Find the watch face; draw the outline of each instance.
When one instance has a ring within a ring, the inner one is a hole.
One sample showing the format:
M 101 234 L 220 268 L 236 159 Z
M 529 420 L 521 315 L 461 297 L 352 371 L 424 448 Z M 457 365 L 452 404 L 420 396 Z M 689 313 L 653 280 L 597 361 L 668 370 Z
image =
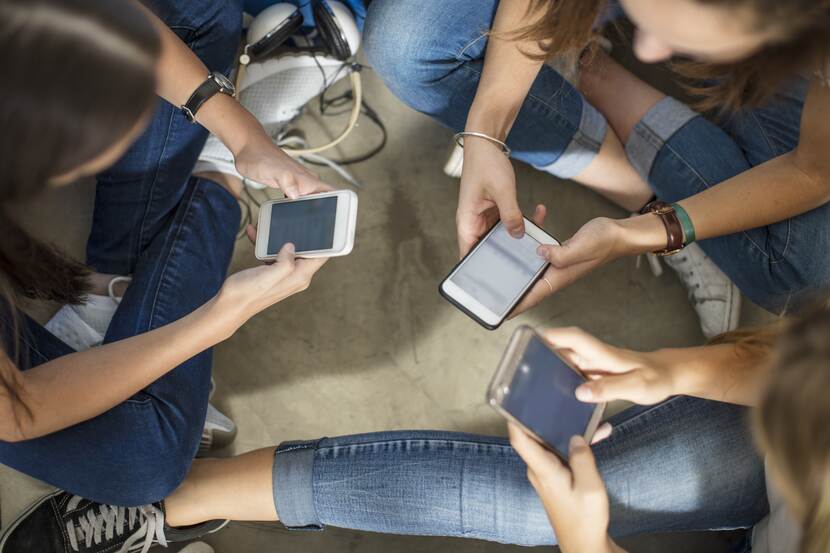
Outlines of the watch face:
M 234 84 L 224 75 L 218 72 L 214 72 L 212 75 L 213 79 L 217 82 L 224 91 L 233 94 L 235 90 Z

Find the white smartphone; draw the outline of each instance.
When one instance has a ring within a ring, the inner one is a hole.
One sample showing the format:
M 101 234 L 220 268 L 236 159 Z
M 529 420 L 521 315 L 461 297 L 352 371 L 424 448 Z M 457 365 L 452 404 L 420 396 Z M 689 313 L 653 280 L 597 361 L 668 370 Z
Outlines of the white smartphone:
M 296 256 L 309 258 L 342 256 L 352 252 L 356 227 L 358 196 L 350 190 L 337 191 L 310 195 L 295 199 L 284 199 L 265 202 L 260 206 L 255 249 L 255 256 L 262 261 L 276 258 L 280 249 L 288 242 L 294 243 Z
M 442 296 L 484 327 L 493 330 L 501 324 L 547 268 L 548 262 L 536 253 L 537 247 L 542 244 L 559 245 L 558 241 L 525 217 L 525 235 L 519 239 L 511 237 L 500 220 L 456 266 L 441 284 L 439 289 Z
M 575 389 L 586 381 L 586 376 L 556 352 L 543 338 L 528 326 L 520 326 L 513 334 L 499 366 L 491 381 L 487 394 L 487 402 L 507 419 L 519 425 L 567 463 L 570 437 L 581 434 L 589 443 L 601 422 L 606 404 L 583 403 L 575 397 Z

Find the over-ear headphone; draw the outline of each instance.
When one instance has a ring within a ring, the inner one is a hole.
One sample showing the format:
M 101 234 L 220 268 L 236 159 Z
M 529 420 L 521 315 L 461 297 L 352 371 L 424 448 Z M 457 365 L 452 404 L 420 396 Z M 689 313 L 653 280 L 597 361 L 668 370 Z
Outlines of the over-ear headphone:
M 247 34 L 247 42 L 240 60 L 243 65 L 262 59 L 272 53 L 290 37 L 298 33 L 305 23 L 302 13 L 296 5 L 287 3 L 277 3 L 265 9 L 252 21 Z M 316 0 L 312 7 L 315 25 L 325 53 L 343 62 L 357 53 L 360 43 L 360 33 L 354 18 L 349 9 L 338 0 Z
M 320 152 L 339 144 L 356 126 L 362 104 L 362 84 L 359 65 L 347 63 L 357 52 L 360 46 L 361 34 L 352 12 L 340 0 L 312 0 L 312 14 L 317 34 L 324 56 L 341 62 L 340 67 L 348 70 L 352 86 L 354 102 L 346 128 L 335 138 L 325 145 L 302 149 L 282 148 L 289 154 L 296 157 Z M 304 17 L 298 5 L 282 2 L 270 6 L 255 16 L 248 29 L 246 44 L 239 59 L 240 64 L 236 74 L 237 95 L 244 89 L 242 85 L 248 65 L 253 63 L 256 68 L 275 62 L 274 58 L 265 59 L 291 37 L 298 35 L 303 36 Z M 305 36 L 311 46 L 309 50 L 318 68 L 325 74 L 315 52 L 316 45 L 312 46 L 310 36 Z

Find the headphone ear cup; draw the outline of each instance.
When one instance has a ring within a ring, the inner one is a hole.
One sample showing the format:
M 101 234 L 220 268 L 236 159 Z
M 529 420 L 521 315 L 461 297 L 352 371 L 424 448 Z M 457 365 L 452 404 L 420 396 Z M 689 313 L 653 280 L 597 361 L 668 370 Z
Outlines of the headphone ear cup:
M 289 38 L 300 30 L 304 21 L 302 14 L 298 8 L 292 4 L 280 3 L 271 6 L 262 12 L 254 19 L 249 28 L 247 37 L 248 43 L 246 51 L 252 62 L 260 59 L 271 53 Z
M 324 45 L 332 56 L 339 60 L 344 61 L 356 53 L 360 45 L 360 34 L 353 16 L 349 10 L 341 2 L 334 0 L 318 0 L 313 7 L 313 12 L 317 28 Z

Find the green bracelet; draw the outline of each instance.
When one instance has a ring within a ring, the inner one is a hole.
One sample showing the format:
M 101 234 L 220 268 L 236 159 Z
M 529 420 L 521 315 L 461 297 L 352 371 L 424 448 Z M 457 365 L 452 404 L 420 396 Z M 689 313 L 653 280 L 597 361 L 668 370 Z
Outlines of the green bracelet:
M 683 230 L 684 241 L 683 243 L 684 247 L 694 242 L 696 238 L 695 229 L 690 217 L 683 207 L 681 207 L 677 202 L 670 205 L 674 209 Z

